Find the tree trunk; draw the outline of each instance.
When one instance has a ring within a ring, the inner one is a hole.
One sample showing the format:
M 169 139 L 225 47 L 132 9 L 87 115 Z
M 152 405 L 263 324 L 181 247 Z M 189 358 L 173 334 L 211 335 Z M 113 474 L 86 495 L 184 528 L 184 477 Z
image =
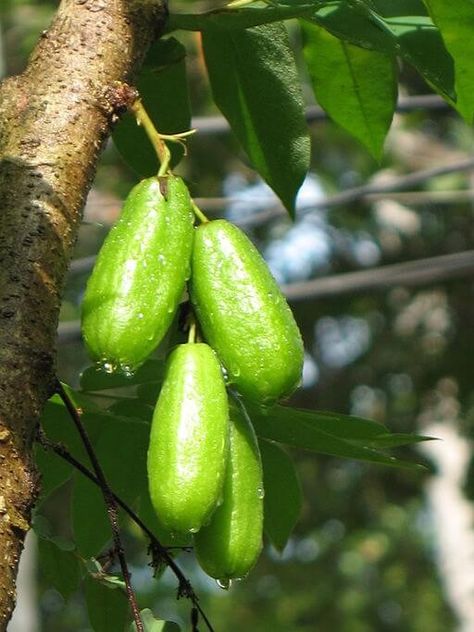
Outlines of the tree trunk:
M 55 339 L 63 280 L 76 238 L 84 202 L 93 177 L 101 148 L 123 103 L 119 82 L 130 82 L 149 45 L 162 29 L 166 15 L 166 0 L 63 0 L 49 30 L 43 33 L 24 73 L 0 83 L 0 631 L 4 631 L 14 606 L 15 580 L 19 558 L 38 489 L 38 480 L 31 456 L 32 444 L 42 408 L 52 391 L 55 369 Z

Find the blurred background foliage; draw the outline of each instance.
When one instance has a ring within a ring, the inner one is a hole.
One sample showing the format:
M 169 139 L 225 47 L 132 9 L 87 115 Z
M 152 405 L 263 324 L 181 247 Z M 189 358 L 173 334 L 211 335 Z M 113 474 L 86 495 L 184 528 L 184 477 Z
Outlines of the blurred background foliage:
M 256 631 L 429 632 L 474 628 L 459 622 L 459 596 L 453 588 L 452 569 L 442 564 L 443 546 L 450 523 L 440 524 L 431 484 L 445 473 L 435 448 L 423 455 L 412 451 L 411 458 L 431 461 L 433 470 L 423 473 L 385 468 L 293 451 L 304 490 L 303 513 L 282 556 L 269 546 L 248 579 L 223 592 L 196 567 L 190 553 L 179 558 L 201 598 L 202 605 L 217 630 L 239 629 Z M 295 224 L 278 212 L 265 222 L 251 222 L 256 213 L 279 205 L 248 165 L 229 133 L 198 133 L 188 142 L 188 155 L 178 169 L 186 178 L 195 197 L 214 199 L 201 202 L 210 215 L 248 221 L 250 235 L 260 247 L 279 282 L 283 284 L 463 251 L 474 244 L 473 201 L 474 171 L 463 171 L 428 180 L 404 197 L 395 195 L 312 211 L 311 205 L 340 190 L 460 159 L 472 152 L 473 133 L 452 110 L 420 110 L 395 116 L 382 164 L 376 163 L 360 145 L 328 120 L 312 123 L 312 171 L 301 190 Z M 393 432 L 428 432 L 434 423 L 451 426 L 468 441 L 473 433 L 474 411 L 474 285 L 472 276 L 415 287 L 394 286 L 386 290 L 349 288 L 324 298 L 300 297 L 292 305 L 303 333 L 307 355 L 303 383 L 291 402 L 299 406 L 351 413 L 384 422 Z M 77 258 L 94 255 L 120 210 L 121 201 L 137 179 L 110 141 L 106 148 L 88 204 L 76 251 Z M 1 72 L 5 76 L 21 72 L 40 31 L 46 27 L 58 3 L 44 0 L 1 0 Z M 159 581 L 153 581 L 144 539 L 129 525 L 125 541 L 141 606 L 187 625 L 189 604 L 175 600 L 175 579 L 166 571 Z M 36 554 L 36 619 L 22 632 L 90 631 L 82 594 L 75 591 L 66 598 L 49 585 L 47 571 Z M 193 116 L 216 115 L 210 96 L 198 35 L 180 32 L 177 36 L 186 47 L 188 80 Z M 68 341 L 59 346 L 60 377 L 74 386 L 88 361 L 80 341 Z M 63 321 L 77 321 L 87 273 L 69 275 L 62 312 Z M 69 506 L 67 485 L 59 489 L 47 503 L 48 518 L 67 536 Z M 424 94 L 430 90 L 410 68 L 402 68 L 401 94 Z M 474 496 L 474 468 L 465 468 L 460 481 L 460 499 Z M 458 559 L 469 584 L 474 590 L 474 566 L 470 558 Z M 452 555 L 464 555 L 459 533 L 452 532 Z M 301 75 L 308 104 L 313 103 L 307 76 Z M 176 11 L 192 2 L 173 0 L 170 9 Z M 456 525 L 457 504 L 451 504 L 448 514 Z M 448 439 L 437 450 L 454 450 Z

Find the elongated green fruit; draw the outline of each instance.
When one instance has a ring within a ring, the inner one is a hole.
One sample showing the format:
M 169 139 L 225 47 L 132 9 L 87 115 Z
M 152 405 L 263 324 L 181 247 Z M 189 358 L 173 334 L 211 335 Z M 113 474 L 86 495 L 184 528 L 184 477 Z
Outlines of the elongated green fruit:
M 183 292 L 185 282 L 189 275 L 194 228 L 190 198 L 186 185 L 179 177 L 169 176 L 160 180 L 154 177 L 142 181 L 134 187 L 127 198 L 120 218 L 107 237 L 100 251 L 86 290 L 82 310 L 82 330 L 85 342 L 92 357 L 110 371 L 120 369 L 126 372 L 134 371 L 157 346 L 170 326 Z
M 297 386 L 301 377 L 303 358 L 303 347 L 301 337 L 291 311 L 261 255 L 241 230 L 224 220 L 216 220 L 199 226 L 196 231 L 192 262 L 191 296 L 203 331 L 208 342 L 215 350 L 228 372 L 229 380 L 244 395 L 256 401 L 270 402 L 290 394 Z
M 163 386 L 153 416 L 148 454 L 148 476 L 151 501 L 161 523 L 172 532 L 182 533 L 198 531 L 220 502 L 227 458 L 229 429 L 227 396 L 220 366 L 215 354 L 208 345 L 201 343 L 179 345 L 171 354 L 167 364 Z
M 248 420 L 238 411 L 231 409 L 230 453 L 225 478 L 223 503 L 216 509 L 209 524 L 201 529 L 195 536 L 195 549 L 199 563 L 207 574 L 225 583 L 226 580 L 245 577 L 256 562 L 262 548 L 263 514 L 263 495 L 262 470 L 258 445 L 253 428 Z

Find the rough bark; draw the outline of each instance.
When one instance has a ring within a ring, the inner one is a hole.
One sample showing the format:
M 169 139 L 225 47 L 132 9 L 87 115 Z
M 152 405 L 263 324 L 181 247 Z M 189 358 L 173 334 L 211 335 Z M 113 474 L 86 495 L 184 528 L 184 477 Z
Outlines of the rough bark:
M 75 241 L 83 207 L 101 148 L 121 104 L 119 82 L 130 82 L 153 38 L 159 34 L 166 16 L 165 0 L 63 0 L 49 30 L 43 33 L 24 73 L 0 83 L 0 631 L 4 631 L 14 606 L 15 578 L 20 554 L 38 489 L 38 482 L 31 456 L 32 443 L 42 409 L 52 390 L 55 361 L 55 338 L 63 280 Z

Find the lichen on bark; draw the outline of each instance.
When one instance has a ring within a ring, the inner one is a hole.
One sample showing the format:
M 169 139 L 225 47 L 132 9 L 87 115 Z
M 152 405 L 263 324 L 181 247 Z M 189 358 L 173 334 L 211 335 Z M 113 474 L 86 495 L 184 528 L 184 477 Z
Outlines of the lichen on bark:
M 62 0 L 51 26 L 43 33 L 23 74 L 0 83 L 0 631 L 5 630 L 14 605 L 15 578 L 19 559 L 39 485 L 31 455 L 32 445 L 42 409 L 53 388 L 55 372 L 55 340 L 62 287 L 76 237 L 85 199 L 93 177 L 100 152 L 120 105 L 116 86 L 131 82 L 152 40 L 159 35 L 166 19 L 166 0 Z

